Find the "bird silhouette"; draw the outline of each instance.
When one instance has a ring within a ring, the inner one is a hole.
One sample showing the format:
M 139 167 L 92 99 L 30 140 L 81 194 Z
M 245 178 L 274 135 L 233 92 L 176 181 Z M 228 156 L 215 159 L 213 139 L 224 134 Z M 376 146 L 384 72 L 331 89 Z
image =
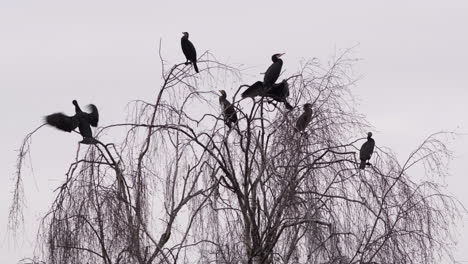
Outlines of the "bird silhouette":
M 182 50 L 187 60 L 186 64 L 188 64 L 189 61 L 193 64 L 194 68 L 197 73 L 199 72 L 197 65 L 197 55 L 195 47 L 189 39 L 189 33 L 187 32 L 183 32 L 183 35 L 181 39 L 181 44 Z
M 283 62 L 280 58 L 285 53 L 280 53 L 282 54 L 276 54 L 272 55 L 272 58 L 271 58 L 273 62 L 270 66 L 265 73 L 263 82 L 264 86 L 268 88 L 274 84 L 277 80 L 279 77 L 282 68 Z
M 291 110 L 294 108 L 288 103 L 287 98 L 289 95 L 289 85 L 287 82 L 287 80 L 283 80 L 282 82 L 275 84 L 272 85 L 271 88 L 266 90 L 265 96 L 269 97 L 278 102 L 281 102 L 285 104 L 286 109 Z
M 360 153 L 360 160 L 361 160 L 359 169 L 365 169 L 366 164 L 371 157 L 372 154 L 374 150 L 375 144 L 375 143 L 374 139 L 371 138 L 373 133 L 369 132 L 368 133 L 367 141 L 361 146 Z
M 220 106 L 221 106 L 225 124 L 230 128 L 232 128 L 232 124 L 236 124 L 238 120 L 236 112 L 234 106 L 226 99 L 227 95 L 225 91 L 223 90 L 218 90 L 221 94 L 221 96 L 219 96 L 219 100 Z
M 250 97 L 253 98 L 257 96 L 262 96 L 264 93 L 264 88 L 263 83 L 262 81 L 258 81 L 251 85 L 241 94 L 242 98 Z
M 275 83 L 279 77 L 282 68 L 283 62 L 280 58 L 285 53 L 272 55 L 272 59 L 273 63 L 269 67 L 265 73 L 264 77 L 264 81 L 258 81 L 251 85 L 241 94 L 242 98 L 250 97 L 253 98 L 257 96 L 263 96 L 272 98 L 275 101 L 284 103 L 286 108 L 289 110 L 294 109 L 288 102 L 286 98 L 289 96 L 289 86 L 286 80 L 284 80 L 280 83 L 277 84 Z
M 79 143 L 88 144 L 95 144 L 97 141 L 93 138 L 92 133 L 91 126 L 97 127 L 99 119 L 99 115 L 97 107 L 91 103 L 88 107 L 90 111 L 89 113 L 83 112 L 79 106 L 77 101 L 73 100 L 72 102 L 75 107 L 75 116 L 68 116 L 62 113 L 56 113 L 49 115 L 45 116 L 45 122 L 49 125 L 53 126 L 62 131 L 70 132 L 74 130 L 78 127 L 79 133 L 83 136 L 83 140 Z
M 295 130 L 296 132 L 300 132 L 304 131 L 311 121 L 312 119 L 312 110 L 311 106 L 313 106 L 309 103 L 305 103 L 303 107 L 304 111 L 299 117 L 296 122 L 295 126 Z

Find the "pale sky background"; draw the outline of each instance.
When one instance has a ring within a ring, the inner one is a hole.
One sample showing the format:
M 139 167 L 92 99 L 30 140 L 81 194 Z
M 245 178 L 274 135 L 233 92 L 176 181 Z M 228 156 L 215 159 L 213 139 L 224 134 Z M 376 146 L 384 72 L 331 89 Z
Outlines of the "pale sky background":
M 248 69 L 245 76 L 262 72 L 269 66 L 272 53 L 286 52 L 284 58 L 286 74 L 292 74 L 298 67 L 300 59 L 316 57 L 326 60 L 338 51 L 358 45 L 351 54 L 361 60 L 353 69 L 360 80 L 352 90 L 359 102 L 358 109 L 376 129 L 374 133 L 377 145 L 391 147 L 402 160 L 429 134 L 443 130 L 468 133 L 468 1 L 393 0 L 337 1 L 100 1 L 93 0 L 69 1 L 0 1 L 0 106 L 2 131 L 0 138 L 0 170 L 3 180 L 0 192 L 0 263 L 15 263 L 22 257 L 31 256 L 38 224 L 53 196 L 53 189 L 60 184 L 68 167 L 74 156 L 79 136 L 44 128 L 34 136 L 31 154 L 33 169 L 25 171 L 25 189 L 27 193 L 26 226 L 16 242 L 9 236 L 6 228 L 15 168 L 16 152 L 24 136 L 40 124 L 44 115 L 58 111 L 73 113 L 72 99 L 78 99 L 81 104 L 96 103 L 100 110 L 101 126 L 125 120 L 126 104 L 131 100 L 152 98 L 160 85 L 160 63 L 157 54 L 159 39 L 162 38 L 164 58 L 173 63 L 185 61 L 180 46 L 181 31 L 187 31 L 199 54 L 209 49 L 220 61 L 243 65 Z M 451 175 L 446 179 L 447 191 L 468 206 L 468 176 L 468 136 L 462 136 L 451 145 L 455 158 L 450 165 Z M 465 218 L 465 227 L 459 225 L 460 242 L 457 246 L 456 260 L 468 264 L 468 222 Z M 254 80 L 248 77 L 246 83 Z

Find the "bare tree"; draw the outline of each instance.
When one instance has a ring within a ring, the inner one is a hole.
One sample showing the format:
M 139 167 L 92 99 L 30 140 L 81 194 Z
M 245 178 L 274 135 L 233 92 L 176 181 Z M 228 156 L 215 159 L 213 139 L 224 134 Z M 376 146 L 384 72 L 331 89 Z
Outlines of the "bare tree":
M 166 63 L 161 57 L 163 83 L 152 102 L 140 101 L 132 102 L 128 122 L 101 127 L 96 137 L 106 134 L 122 132 L 126 135 L 119 145 L 99 143 L 84 150 L 77 149 L 76 159 L 71 165 L 39 232 L 43 248 L 42 257 L 49 263 L 271 263 L 437 263 L 440 258 L 451 257 L 451 228 L 459 216 L 459 207 L 455 199 L 445 194 L 437 178 L 445 175 L 445 165 L 451 154 L 440 138 L 447 134 L 432 134 L 401 164 L 389 150 L 378 147 L 372 158 L 372 166 L 363 172 L 357 168 L 356 154 L 364 133 L 370 128 L 354 108 L 353 97 L 349 89 L 353 84 L 350 72 L 354 61 L 347 58 L 345 53 L 324 67 L 316 60 L 305 61 L 298 72 L 287 78 L 291 93 L 289 100 L 298 110 L 303 103 L 312 103 L 313 114 L 311 122 L 304 132 L 296 132 L 293 127 L 301 110 L 286 111 L 283 104 L 264 98 L 238 100 L 237 95 L 246 85 L 240 85 L 232 98 L 240 120 L 231 130 L 224 125 L 223 118 L 210 90 L 240 83 L 240 71 L 218 62 L 210 53 L 204 53 L 199 61 L 200 75 L 194 76 L 190 65 L 177 64 L 166 70 Z M 15 228 L 21 220 L 21 169 L 30 146 L 31 133 L 25 140 L 20 151 L 14 198 L 10 213 L 11 228 Z M 409 175 L 417 164 L 425 165 L 433 177 L 414 177 Z

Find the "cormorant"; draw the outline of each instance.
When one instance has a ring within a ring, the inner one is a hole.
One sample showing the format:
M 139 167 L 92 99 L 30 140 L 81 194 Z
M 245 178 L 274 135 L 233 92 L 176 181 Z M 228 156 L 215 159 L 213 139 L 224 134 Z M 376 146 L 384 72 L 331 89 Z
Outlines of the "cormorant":
M 308 126 L 312 119 L 312 107 L 311 109 L 312 104 L 308 103 L 307 103 L 303 105 L 304 112 L 299 117 L 296 122 L 295 129 L 296 132 L 300 132 L 304 131 L 307 126 Z
M 261 96 L 263 95 L 264 89 L 263 82 L 259 81 L 257 81 L 248 88 L 241 94 L 242 98 L 250 97 Z
M 272 55 L 272 59 L 273 63 L 267 70 L 265 73 L 263 82 L 265 87 L 269 87 L 273 85 L 276 81 L 280 75 L 283 63 L 283 62 L 280 58 L 284 53 L 280 54 L 276 54 Z
M 222 94 L 219 97 L 219 102 L 222 109 L 223 114 L 225 123 L 229 128 L 231 128 L 233 123 L 235 124 L 238 120 L 236 112 L 234 106 L 226 99 L 227 95 L 225 91 L 224 90 L 220 90 L 218 91 Z
M 189 33 L 187 32 L 183 32 L 183 36 L 181 39 L 181 46 L 184 54 L 187 60 L 186 64 L 188 64 L 189 61 L 193 64 L 194 68 L 197 73 L 199 72 L 196 62 L 197 62 L 197 56 L 195 48 L 191 41 L 187 38 L 189 38 Z
M 273 64 L 269 67 L 265 73 L 264 77 L 264 81 L 258 81 L 253 84 L 248 88 L 241 94 L 242 98 L 250 97 L 253 98 L 257 96 L 266 96 L 269 89 L 273 87 L 281 72 L 282 65 L 283 63 L 281 59 L 279 59 L 284 53 L 282 54 L 274 54 L 272 57 Z M 289 94 L 289 90 L 287 90 L 288 96 Z M 283 84 L 279 84 L 280 86 Z
M 374 139 L 371 138 L 373 133 L 369 132 L 368 133 L 367 141 L 361 146 L 360 153 L 360 160 L 361 160 L 359 169 L 365 169 L 366 164 L 369 159 L 370 159 L 374 149 L 375 143 Z
M 275 84 L 272 85 L 270 89 L 268 89 L 265 96 L 270 97 L 276 101 L 281 102 L 283 102 L 288 110 L 292 110 L 293 108 L 287 101 L 287 99 L 286 99 L 289 95 L 289 86 L 287 82 L 287 80 L 283 80 L 282 82 Z
M 92 104 L 88 106 L 91 112 L 89 113 L 83 112 L 79 106 L 76 100 L 71 101 L 75 107 L 75 115 L 70 117 L 62 113 L 56 113 L 46 116 L 45 119 L 46 123 L 59 129 L 63 131 L 70 132 L 78 127 L 80 133 L 83 137 L 83 140 L 79 143 L 88 144 L 95 144 L 96 142 L 92 135 L 92 131 L 90 125 L 95 127 L 98 125 L 99 117 L 98 110 L 96 106 Z

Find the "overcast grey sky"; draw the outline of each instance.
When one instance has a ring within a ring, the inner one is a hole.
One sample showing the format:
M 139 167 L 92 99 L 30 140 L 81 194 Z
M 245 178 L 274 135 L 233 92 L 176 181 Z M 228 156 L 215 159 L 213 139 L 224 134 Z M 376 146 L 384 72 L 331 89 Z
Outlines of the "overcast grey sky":
M 100 108 L 101 126 L 125 119 L 125 105 L 131 100 L 150 98 L 161 83 L 157 49 L 161 37 L 165 59 L 173 63 L 185 61 L 180 48 L 181 31 L 188 31 L 199 53 L 209 49 L 220 61 L 244 65 L 246 76 L 263 72 L 270 63 L 270 56 L 277 52 L 286 52 L 284 63 L 285 74 L 291 74 L 298 68 L 300 59 L 316 57 L 326 60 L 338 51 L 355 46 L 352 56 L 362 59 L 354 69 L 360 80 L 352 90 L 359 102 L 358 109 L 376 129 L 374 136 L 378 145 L 392 147 L 402 160 L 429 134 L 442 130 L 468 133 L 468 33 L 468 1 L 395 0 L 391 1 L 271 1 L 90 1 L 14 1 L 0 0 L 0 106 L 2 126 L 0 156 L 3 181 L 0 194 L 0 263 L 14 263 L 23 256 L 31 256 L 38 222 L 53 196 L 53 188 L 59 184 L 69 164 L 73 160 L 79 136 L 44 128 L 33 137 L 32 158 L 33 172 L 27 170 L 25 180 L 27 201 L 25 234 L 15 243 L 8 237 L 6 228 L 17 149 L 26 133 L 38 126 L 45 114 L 58 111 L 73 112 L 71 100 L 76 98 L 83 104 L 94 102 Z M 447 180 L 447 190 L 468 206 L 468 176 L 468 141 L 465 135 L 451 145 L 455 158 L 450 165 L 451 174 Z M 460 243 L 457 247 L 457 260 L 468 263 L 468 227 L 460 228 Z M 245 83 L 254 80 L 246 77 Z

